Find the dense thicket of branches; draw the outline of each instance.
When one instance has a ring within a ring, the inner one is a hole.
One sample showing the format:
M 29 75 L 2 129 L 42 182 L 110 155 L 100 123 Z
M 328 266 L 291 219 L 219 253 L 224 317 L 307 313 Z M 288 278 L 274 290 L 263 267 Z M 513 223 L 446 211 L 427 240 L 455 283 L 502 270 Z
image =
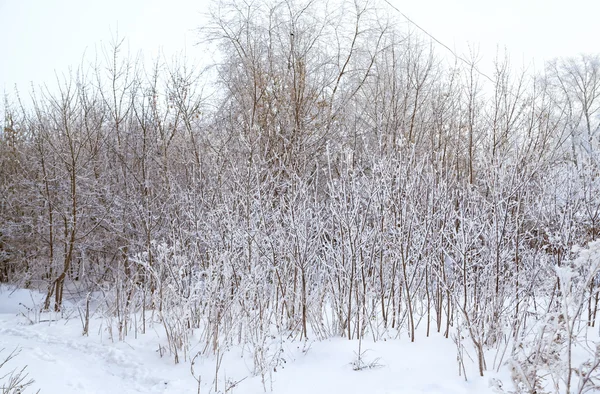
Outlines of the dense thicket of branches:
M 525 392 L 548 386 L 579 392 L 594 388 L 599 355 L 596 347 L 577 346 L 582 330 L 595 325 L 598 300 L 598 244 L 581 251 L 572 248 L 597 239 L 600 229 L 600 187 L 598 153 L 600 125 L 600 57 L 586 56 L 552 62 L 542 76 L 512 72 L 509 60 L 497 60 L 492 82 L 478 73 L 476 64 L 446 64 L 421 37 L 392 23 L 386 11 L 357 2 L 223 2 L 214 10 L 212 24 L 199 31 L 205 44 L 219 49 L 218 63 L 204 71 L 183 63 L 158 64 L 150 73 L 124 55 L 118 41 L 100 63 L 60 81 L 58 93 L 38 92 L 32 108 L 7 104 L 5 124 L 0 139 L 0 280 L 46 288 L 48 295 L 44 308 L 61 309 L 66 284 L 74 283 L 90 292 L 103 291 L 120 337 L 146 328 L 146 310 L 152 310 L 166 330 L 176 359 L 185 355 L 191 330 L 200 332 L 208 353 L 240 341 L 249 344 L 257 373 L 279 362 L 269 335 L 276 331 L 296 338 L 342 336 L 350 339 L 406 332 L 413 342 L 420 327 L 454 337 L 460 355 L 465 342 L 476 350 L 481 373 L 510 359 L 519 388 Z M 141 322 L 129 320 L 137 311 L 145 314 Z

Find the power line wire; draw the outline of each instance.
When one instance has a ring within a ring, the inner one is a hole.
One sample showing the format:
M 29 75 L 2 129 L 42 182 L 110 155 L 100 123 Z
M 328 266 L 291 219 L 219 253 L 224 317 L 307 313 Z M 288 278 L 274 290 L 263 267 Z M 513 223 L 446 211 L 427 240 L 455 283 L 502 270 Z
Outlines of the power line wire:
M 387 0 L 384 0 L 386 3 L 400 14 L 410 23 L 416 27 L 429 37 L 434 41 L 446 49 L 457 59 L 458 59 L 474 69 L 477 73 L 484 77 L 493 83 L 496 83 L 496 81 L 478 69 L 473 62 L 468 61 L 459 55 L 454 52 L 451 48 L 442 42 L 419 25 L 415 22 L 399 9 Z

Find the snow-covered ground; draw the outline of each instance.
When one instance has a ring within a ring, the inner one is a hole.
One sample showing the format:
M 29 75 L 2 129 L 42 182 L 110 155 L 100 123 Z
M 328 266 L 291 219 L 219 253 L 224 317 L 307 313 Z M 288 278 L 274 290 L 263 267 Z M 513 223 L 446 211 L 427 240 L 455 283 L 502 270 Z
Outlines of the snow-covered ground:
M 365 364 L 372 363 L 377 367 L 355 371 L 352 364 L 358 351 L 358 342 L 339 338 L 318 342 L 285 342 L 281 344 L 281 358 L 280 367 L 261 376 L 253 376 L 251 357 L 240 348 L 232 348 L 225 354 L 217 371 L 215 357 L 197 358 L 193 372 L 201 378 L 200 392 L 257 393 L 269 392 L 281 394 L 353 394 L 416 394 L 493 393 L 489 378 L 497 377 L 508 383 L 508 375 L 498 376 L 491 371 L 483 378 L 477 376 L 476 364 L 467 359 L 467 381 L 458 374 L 454 342 L 437 333 L 428 338 L 422 332 L 419 336 L 414 344 L 407 337 L 374 342 L 370 340 L 363 341 L 362 348 Z M 30 377 L 36 380 L 28 392 L 35 392 L 38 388 L 44 394 L 124 393 L 198 393 L 198 384 L 192 375 L 189 361 L 174 364 L 173 358 L 159 355 L 159 344 L 165 341 L 159 324 L 143 335 L 132 335 L 124 341 L 112 341 L 107 332 L 104 319 L 98 316 L 91 319 L 89 336 L 82 336 L 82 323 L 75 308 L 70 315 L 61 317 L 36 314 L 35 309 L 27 310 L 42 301 L 42 295 L 28 291 L 2 288 L 0 292 L 0 349 L 5 349 L 0 355 L 5 357 L 12 349 L 21 348 L 21 353 L 0 370 L 0 377 L 15 368 L 26 366 Z

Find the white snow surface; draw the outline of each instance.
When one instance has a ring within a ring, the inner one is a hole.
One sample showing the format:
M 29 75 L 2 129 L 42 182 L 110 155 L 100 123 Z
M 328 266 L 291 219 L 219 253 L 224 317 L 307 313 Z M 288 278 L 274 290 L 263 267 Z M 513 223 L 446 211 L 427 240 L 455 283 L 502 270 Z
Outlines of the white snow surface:
M 324 341 L 289 341 L 284 343 L 282 357 L 285 361 L 281 367 L 263 377 L 253 375 L 251 355 L 241 347 L 229 349 L 224 357 L 216 379 L 217 386 L 215 391 L 215 356 L 202 356 L 197 360 L 194 369 L 201 377 L 200 393 L 221 392 L 235 393 L 320 394 L 423 394 L 494 393 L 489 383 L 492 377 L 508 383 L 508 376 L 504 367 L 500 375 L 490 372 L 479 378 L 475 363 L 467 359 L 467 381 L 459 375 L 454 342 L 435 331 L 427 338 L 420 330 L 414 343 L 405 335 L 398 339 L 364 340 L 362 346 L 366 362 L 377 361 L 378 368 L 354 371 L 352 365 L 358 351 L 358 341 L 336 338 Z M 21 353 L 0 370 L 0 377 L 13 369 L 27 366 L 26 372 L 36 381 L 27 392 L 35 393 L 39 389 L 41 394 L 132 393 L 198 393 L 198 384 L 191 374 L 189 360 L 176 365 L 168 355 L 160 356 L 158 350 L 159 344 L 166 344 L 161 326 L 157 324 L 145 334 L 131 335 L 124 341 L 111 341 L 105 327 L 105 320 L 98 315 L 91 319 L 89 336 L 81 336 L 82 324 L 76 308 L 72 308 L 71 316 L 39 315 L 34 311 L 44 298 L 41 294 L 25 290 L 2 287 L 0 291 L 0 347 L 2 360 L 15 348 L 21 348 Z M 193 353 L 202 350 L 199 343 Z

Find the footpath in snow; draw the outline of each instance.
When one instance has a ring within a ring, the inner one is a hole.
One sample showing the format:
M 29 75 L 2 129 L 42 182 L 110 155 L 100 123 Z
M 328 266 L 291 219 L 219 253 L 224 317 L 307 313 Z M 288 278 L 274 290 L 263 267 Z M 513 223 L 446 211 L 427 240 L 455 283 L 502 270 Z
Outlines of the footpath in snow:
M 339 338 L 318 342 L 289 342 L 283 347 L 281 368 L 264 376 L 253 376 L 251 362 L 247 354 L 242 358 L 240 349 L 232 349 L 226 353 L 217 374 L 215 357 L 198 358 L 193 369 L 201 378 L 200 393 L 221 392 L 248 394 L 270 392 L 278 394 L 397 394 L 460 394 L 464 393 L 483 394 L 494 392 L 489 386 L 491 374 L 483 378 L 477 376 L 475 364 L 468 361 L 467 382 L 457 374 L 456 347 L 452 341 L 435 332 L 430 338 L 423 337 L 413 344 L 406 338 L 374 342 L 366 340 L 361 343 L 365 362 L 377 364 L 376 368 L 355 371 L 352 364 L 358 351 L 358 342 Z M 160 324 L 143 335 L 129 337 L 124 341 L 111 341 L 101 317 L 92 318 L 89 336 L 81 336 L 82 327 L 78 312 L 74 310 L 68 318 L 54 319 L 28 310 L 41 302 L 41 295 L 27 291 L 3 288 L 0 293 L 0 349 L 5 349 L 1 355 L 5 357 L 12 349 L 21 348 L 20 354 L 3 368 L 1 376 L 13 369 L 27 366 L 26 370 L 35 381 L 27 392 L 33 393 L 39 388 L 43 394 L 130 393 L 198 393 L 198 383 L 191 374 L 189 360 L 176 365 L 169 356 L 161 357 L 158 350 L 163 337 Z

